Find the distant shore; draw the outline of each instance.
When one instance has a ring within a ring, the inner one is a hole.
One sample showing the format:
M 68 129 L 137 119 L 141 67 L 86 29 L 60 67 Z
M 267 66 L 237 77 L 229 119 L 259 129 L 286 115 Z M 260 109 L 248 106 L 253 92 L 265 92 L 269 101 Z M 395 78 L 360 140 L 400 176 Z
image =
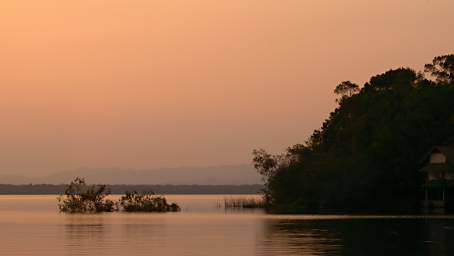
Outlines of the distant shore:
M 230 185 L 131 185 L 113 184 L 107 186 L 111 194 L 122 194 L 126 191 L 152 191 L 158 194 L 256 194 L 260 193 L 264 186 L 260 184 Z M 66 186 L 65 184 L 26 184 L 20 185 L 4 184 L 0 184 L 0 195 L 58 195 L 64 193 Z

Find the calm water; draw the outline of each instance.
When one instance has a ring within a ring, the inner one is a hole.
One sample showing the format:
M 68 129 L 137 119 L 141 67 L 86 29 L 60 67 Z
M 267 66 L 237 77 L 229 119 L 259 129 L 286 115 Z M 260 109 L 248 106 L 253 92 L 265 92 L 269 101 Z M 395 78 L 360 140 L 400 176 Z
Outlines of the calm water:
M 92 215 L 67 215 L 57 213 L 55 196 L 0 196 L 0 255 L 178 255 L 259 255 L 401 255 L 454 255 L 454 217 L 446 216 L 427 217 L 419 216 L 353 216 L 313 215 L 285 216 L 267 215 L 259 211 L 227 212 L 216 207 L 217 203 L 223 200 L 223 196 L 179 196 L 167 196 L 172 201 L 179 203 L 184 210 L 179 213 L 151 214 L 131 214 L 115 213 Z

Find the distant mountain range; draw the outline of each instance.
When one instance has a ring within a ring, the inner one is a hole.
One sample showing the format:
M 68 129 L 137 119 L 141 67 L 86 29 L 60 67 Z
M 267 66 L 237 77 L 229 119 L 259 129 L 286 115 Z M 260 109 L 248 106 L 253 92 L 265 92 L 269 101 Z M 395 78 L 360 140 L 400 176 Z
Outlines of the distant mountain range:
M 108 191 L 112 194 L 123 194 L 127 191 L 149 192 L 152 191 L 158 194 L 217 194 L 228 195 L 243 194 L 241 195 L 250 194 L 259 194 L 263 190 L 264 186 L 260 184 L 254 184 L 250 185 L 107 185 Z M 41 184 L 26 184 L 22 185 L 0 184 L 0 195 L 59 195 L 64 193 L 67 185 Z
M 254 184 L 262 184 L 261 178 L 256 171 L 251 165 L 227 165 L 223 166 L 203 167 L 190 167 L 166 168 L 146 170 L 113 168 L 83 168 L 67 171 L 58 172 L 42 177 L 30 177 L 15 175 L 0 175 L 0 184 L 27 184 L 31 183 L 38 184 L 66 184 L 75 177 L 84 177 L 88 183 L 119 184 L 161 184 L 184 185 L 192 184 L 203 185 L 231 185 Z

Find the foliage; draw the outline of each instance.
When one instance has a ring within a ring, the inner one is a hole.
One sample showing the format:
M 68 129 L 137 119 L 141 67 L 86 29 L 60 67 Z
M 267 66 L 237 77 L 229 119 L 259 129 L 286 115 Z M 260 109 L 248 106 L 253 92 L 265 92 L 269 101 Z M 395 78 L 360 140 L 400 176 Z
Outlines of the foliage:
M 335 94 L 341 96 L 341 98 L 338 102 L 343 99 L 350 97 L 359 91 L 359 87 L 357 84 L 353 83 L 350 81 L 344 81 L 337 85 L 334 91 Z
M 421 186 L 424 179 L 418 171 L 421 158 L 432 146 L 447 143 L 454 135 L 454 88 L 452 54 L 434 58 L 433 64 L 426 65 L 427 77 L 408 68 L 399 68 L 374 76 L 357 91 L 343 91 L 350 87 L 354 88 L 353 83 L 342 82 L 336 89 L 342 96 L 339 105 L 322 125 L 320 129 L 316 130 L 305 143 L 290 147 L 282 154 L 275 156 L 263 150 L 255 150 L 253 154 L 255 167 L 265 180 L 265 187 L 264 191 L 267 209 L 274 212 L 316 212 L 361 210 L 366 211 L 384 211 L 413 210 L 421 198 Z
M 61 212 L 76 213 L 111 212 L 116 210 L 116 204 L 111 200 L 105 198 L 110 194 L 107 190 L 105 185 L 87 185 L 83 178 L 75 178 L 68 186 L 65 191 L 64 196 L 60 196 L 58 199 L 59 203 L 58 206 Z
M 132 192 L 128 192 L 116 202 L 106 198 L 109 194 L 106 185 L 87 185 L 83 178 L 75 178 L 67 187 L 64 194 L 58 197 L 58 207 L 61 212 L 72 213 L 92 213 L 121 211 L 130 212 L 158 212 L 179 211 L 180 209 L 176 203 L 168 204 L 165 197 L 161 196 L 157 196 L 152 193 L 146 193 L 140 194 L 136 191 Z
M 265 208 L 265 202 L 263 198 L 249 197 L 231 197 L 229 198 L 224 198 L 224 208 L 227 209 L 252 209 Z
M 166 212 L 171 211 L 173 212 L 180 211 L 180 208 L 176 203 L 168 204 L 166 198 L 161 196 L 154 195 L 154 193 L 139 193 L 135 191 L 131 192 L 127 191 L 125 195 L 121 197 L 120 202 L 121 207 L 127 212 Z
M 452 55 L 447 55 L 435 57 L 433 60 L 432 64 L 426 64 L 425 67 L 425 71 L 431 75 L 435 78 L 438 84 L 449 84 L 454 82 L 454 54 L 450 54 Z

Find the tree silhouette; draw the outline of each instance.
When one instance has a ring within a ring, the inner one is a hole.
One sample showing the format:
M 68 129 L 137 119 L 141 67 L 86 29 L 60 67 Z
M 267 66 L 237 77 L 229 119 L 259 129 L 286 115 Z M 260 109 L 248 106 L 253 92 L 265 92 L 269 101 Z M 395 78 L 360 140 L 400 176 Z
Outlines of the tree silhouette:
M 425 66 L 426 71 L 437 80 L 432 81 L 408 68 L 398 68 L 373 76 L 361 89 L 355 84 L 349 81 L 343 82 L 337 86 L 334 92 L 342 97 L 338 100 L 339 105 L 304 144 L 297 144 L 289 148 L 283 154 L 273 155 L 263 150 L 255 150 L 253 160 L 256 168 L 265 180 L 264 196 L 268 211 L 283 213 L 320 212 L 337 210 L 346 212 L 355 209 L 377 212 L 385 209 L 395 211 L 419 209 L 422 185 L 424 180 L 418 169 L 421 157 L 433 146 L 441 144 L 454 145 L 450 138 L 454 138 L 454 103 L 453 54 L 434 58 L 433 63 Z
M 442 84 L 449 84 L 454 82 L 454 54 L 449 54 L 451 55 L 446 55 L 435 57 L 432 62 L 432 64 L 426 64 L 425 67 L 425 72 L 428 73 L 435 78 L 437 83 Z
M 156 195 L 152 192 L 144 193 L 139 193 L 135 191 L 131 192 L 126 191 L 124 196 L 123 196 L 116 202 L 106 198 L 109 194 L 109 192 L 106 185 L 87 185 L 84 178 L 76 177 L 67 187 L 63 195 L 58 198 L 58 206 L 61 212 L 70 213 L 89 213 L 110 212 L 122 210 L 128 212 L 157 212 L 180 211 L 180 207 L 174 203 L 169 204 L 165 197 Z
M 344 81 L 335 87 L 334 92 L 336 95 L 340 95 L 340 99 L 336 100 L 338 101 L 350 97 L 359 91 L 359 87 L 357 84 L 353 83 L 350 81 Z

